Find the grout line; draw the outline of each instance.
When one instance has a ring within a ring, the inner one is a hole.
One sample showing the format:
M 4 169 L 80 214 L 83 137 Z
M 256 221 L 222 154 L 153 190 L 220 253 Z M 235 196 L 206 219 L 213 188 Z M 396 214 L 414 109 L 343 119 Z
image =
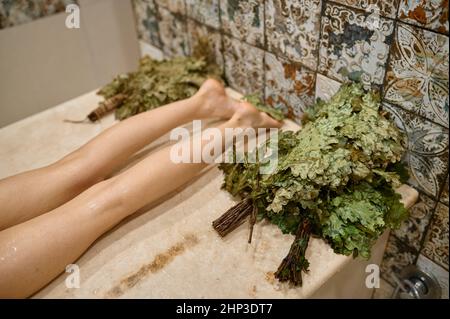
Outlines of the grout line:
M 222 1 L 223 0 L 218 0 L 218 12 L 219 26 L 219 30 L 223 30 L 222 12 L 221 8 L 222 2 Z
M 317 99 L 317 94 L 316 96 L 317 88 L 317 84 L 318 74 L 322 74 L 319 72 L 320 58 L 320 51 L 322 44 L 322 40 L 321 42 L 322 36 L 322 17 L 324 16 L 325 6 L 325 0 L 322 0 L 321 5 L 319 16 L 319 32 L 317 46 L 316 68 L 316 70 L 314 70 L 315 75 L 314 90 L 314 101 L 318 100 Z M 328 76 L 325 77 L 329 78 Z
M 440 185 L 440 189 L 438 197 L 438 202 L 446 206 L 448 206 L 441 202 L 441 197 L 444 190 L 446 186 L 447 180 L 448 179 L 444 179 L 444 180 L 441 186 Z M 449 168 L 447 165 L 447 170 L 445 176 L 448 177 L 449 175 Z
M 334 78 L 328 75 L 323 72 L 319 71 L 315 71 L 319 74 L 329 79 L 340 83 L 341 84 L 345 83 L 346 82 L 339 79 Z
M 422 237 L 420 241 L 419 246 L 420 247 L 417 255 L 414 261 L 414 264 L 416 264 L 420 254 L 421 254 L 427 240 L 428 234 L 429 231 L 433 222 L 436 218 L 436 211 L 438 206 L 440 202 L 440 197 L 442 193 L 445 186 L 445 181 L 444 179 L 443 185 L 440 186 L 440 190 L 438 195 L 437 198 L 433 198 L 434 197 L 424 193 L 423 191 L 419 191 L 420 193 L 426 195 L 424 196 L 432 197 L 434 205 L 432 209 L 430 215 L 431 213 L 430 219 L 424 230 L 422 234 Z M 433 263 L 440 264 L 431 258 L 429 258 Z M 449 168 L 447 166 L 446 176 L 449 172 Z
M 409 250 L 406 252 L 413 253 L 418 256 L 420 253 L 420 252 L 421 246 L 419 245 L 420 248 L 418 249 L 417 249 L 409 244 L 409 243 L 400 238 L 392 232 L 391 231 L 390 236 L 392 236 L 399 244 L 400 242 L 400 246 L 402 246 L 407 250 Z M 413 264 L 415 264 L 417 257 L 415 257 L 413 261 Z M 390 230 L 392 231 L 392 229 Z
M 188 47 L 184 50 L 185 56 L 192 55 L 192 50 L 191 42 L 189 39 L 188 21 L 187 20 L 186 15 L 182 15 L 179 17 L 181 17 L 180 21 L 184 26 L 184 28 L 186 31 L 184 35 L 184 39 L 182 40 L 185 40 Z M 176 16 L 175 17 L 176 19 Z
M 193 43 L 192 45 L 191 40 L 193 40 L 193 37 L 189 35 L 194 32 L 191 29 L 191 25 L 186 18 L 186 26 L 187 36 L 187 40 L 189 47 L 189 55 L 192 56 L 193 52 Z
M 414 185 L 407 183 L 405 184 L 413 188 L 418 191 L 421 195 L 428 197 L 432 200 L 434 201 L 438 201 L 438 197 L 435 196 L 427 193 L 427 192 L 415 185 Z
M 162 51 L 163 51 L 161 37 L 160 38 L 159 18 L 158 16 L 159 14 L 158 8 L 156 3 L 154 0 L 150 0 L 153 4 L 155 9 L 155 13 L 154 17 L 156 21 L 157 25 L 157 30 L 155 31 L 158 39 L 158 44 L 151 43 L 151 41 L 148 42 L 143 39 L 139 38 L 138 29 L 138 24 L 142 22 L 141 21 L 140 22 L 136 13 L 135 1 L 132 1 L 133 9 L 133 14 L 135 18 L 135 24 L 136 32 L 138 36 L 138 40 L 151 45 L 157 48 Z M 148 3 L 144 5 L 148 6 Z
M 193 46 L 191 42 L 191 38 L 189 34 L 190 30 L 189 28 L 188 17 L 188 13 L 187 15 L 188 9 L 187 0 L 183 0 L 184 10 L 184 14 L 181 15 L 184 17 L 186 31 L 187 31 L 186 35 L 186 39 L 189 47 L 189 55 L 192 55 L 193 50 Z
M 417 189 L 419 192 L 419 199 L 418 204 L 420 201 L 420 194 L 424 195 L 433 199 L 434 204 L 432 208 L 431 207 L 430 219 L 424 230 L 421 234 L 421 239 L 419 243 L 419 249 L 417 249 L 393 233 L 389 234 L 392 236 L 403 246 L 406 247 L 417 256 L 414 257 L 413 264 L 416 264 L 420 254 L 421 254 L 427 239 L 429 230 L 433 222 L 436 217 L 436 209 L 440 202 L 431 196 L 427 194 L 421 190 Z M 445 181 L 443 187 L 442 185 L 438 197 L 439 199 L 445 185 Z M 433 262 L 439 265 L 441 264 L 430 258 L 429 259 Z M 447 167 L 447 174 L 449 173 L 449 169 Z
M 290 63 L 294 64 L 311 72 L 317 72 L 317 71 L 310 67 L 302 63 L 303 62 L 294 61 L 288 57 L 281 55 L 277 52 L 266 51 L 264 50 L 266 52 L 270 54 L 272 54 L 279 59 L 282 60 L 288 61 Z
M 188 14 L 188 7 L 187 0 L 183 0 L 184 8 L 184 15 L 187 20 Z
M 342 3 L 334 1 L 335 0 L 326 0 L 333 5 L 340 6 L 345 8 L 349 10 L 356 11 L 356 13 L 361 13 L 365 15 L 370 15 L 371 13 L 362 8 L 353 7 L 347 4 Z M 380 17 L 385 18 L 383 19 L 395 20 L 395 18 L 388 17 L 381 14 L 380 13 Z
M 268 52 L 267 34 L 266 23 L 266 16 L 267 18 L 266 12 L 267 0 L 262 0 L 263 6 L 263 50 Z
M 267 98 L 266 93 L 266 89 L 267 85 L 266 80 L 267 82 L 266 75 L 266 71 L 267 73 L 266 66 L 266 56 L 267 48 L 266 19 L 266 0 L 262 0 L 263 10 L 263 59 L 262 63 L 264 64 L 262 65 L 263 71 L 263 89 L 262 87 L 263 92 L 262 92 L 264 103 L 266 103 Z
M 442 202 L 441 200 L 442 194 L 446 188 L 447 184 L 447 180 L 449 179 L 450 172 L 450 168 L 448 167 L 447 166 L 447 171 L 446 175 L 447 179 L 444 179 L 444 180 L 441 191 L 439 195 L 438 201 L 443 205 L 447 207 L 449 207 L 449 205 Z
M 185 12 L 186 19 L 188 19 L 198 23 L 206 26 L 210 28 L 216 30 L 214 31 L 222 32 L 222 24 L 221 17 L 220 4 L 220 0 L 218 0 L 218 4 L 219 8 L 218 10 L 219 22 L 219 27 L 212 26 L 207 24 L 204 22 L 197 20 L 196 18 L 189 15 L 188 16 L 187 9 L 187 3 L 186 6 L 186 14 Z
M 419 194 L 423 195 L 430 198 L 431 200 L 435 201 L 439 201 L 439 199 L 438 195 L 432 195 L 428 193 L 424 190 L 418 186 L 413 184 L 409 182 L 404 183 L 419 192 Z M 406 152 L 407 153 L 411 153 L 408 149 Z M 440 192 L 441 191 L 437 192 L 440 193 Z M 439 188 L 441 187 L 440 185 Z
M 391 55 L 392 51 L 396 45 L 397 31 L 397 22 L 398 21 L 394 20 L 393 25 L 393 30 L 391 36 L 391 42 L 389 45 L 388 51 L 388 55 L 383 67 L 384 75 L 382 83 L 380 87 L 380 93 L 382 100 L 384 100 L 384 96 L 385 84 L 387 80 L 387 73 L 390 63 Z
M 449 37 L 449 34 L 440 32 L 429 28 L 414 24 L 413 23 L 398 19 L 395 19 L 398 23 L 405 24 L 412 27 L 422 30 L 437 34 L 443 36 Z
M 397 6 L 395 14 L 395 16 L 396 20 L 399 15 L 400 9 L 400 1 L 401 1 L 403 0 L 398 0 Z
M 230 33 L 223 30 L 217 30 L 221 33 L 228 36 L 233 38 L 234 39 L 239 40 L 239 41 L 249 45 L 265 51 L 264 47 L 261 47 L 252 43 L 246 41 L 245 39 L 239 38 Z M 202 23 L 200 22 L 196 21 L 199 23 Z
M 449 34 L 431 29 L 430 28 L 419 25 L 406 21 L 402 20 L 398 18 L 398 14 L 400 9 L 400 5 L 398 3 L 398 5 L 395 17 L 390 17 L 380 14 L 380 17 L 389 20 L 407 24 L 414 27 L 418 28 L 435 33 L 449 37 Z M 360 8 L 353 7 L 349 5 L 337 2 L 333 0 L 327 0 L 327 2 L 329 2 L 335 5 L 344 7 L 350 10 L 363 12 L 367 15 L 371 14 L 370 13 L 364 9 Z M 400 3 L 401 0 L 398 2 Z
M 158 28 L 157 32 L 160 45 L 160 50 L 162 51 L 164 58 L 166 55 L 166 53 L 164 51 L 164 44 L 162 40 L 160 28 L 160 23 L 162 19 L 161 18 L 160 14 L 159 7 L 158 3 L 154 0 L 152 0 L 153 4 L 155 8 L 155 17 L 158 27 Z
M 222 26 L 223 26 L 222 18 L 221 5 L 223 0 L 218 0 L 219 11 L 218 12 L 219 16 L 219 20 L 220 30 L 219 30 L 221 45 L 221 50 L 223 65 L 223 77 L 225 81 L 225 82 L 229 87 L 229 82 L 227 77 L 226 74 L 226 59 L 225 50 L 224 35 Z
M 437 201 L 435 201 L 434 207 L 433 207 L 430 219 L 428 224 L 425 228 L 423 233 L 422 236 L 421 240 L 419 244 L 419 251 L 414 261 L 414 264 L 416 264 L 418 260 L 418 258 L 422 251 L 428 238 L 428 234 L 432 224 L 436 217 L 435 215 L 437 206 L 439 202 Z
M 411 262 L 414 266 L 417 263 L 418 257 L 422 248 L 421 243 L 419 246 L 419 250 L 412 246 L 408 243 L 401 239 L 393 233 L 392 228 L 391 231 L 389 235 L 388 242 L 390 241 L 391 237 L 394 238 L 394 243 L 395 247 L 401 247 L 399 248 L 409 254 L 413 254 L 413 258 Z M 387 248 L 386 246 L 384 253 L 383 252 L 382 263 L 385 259 L 385 253 Z M 422 239 L 425 238 L 425 234 Z M 393 271 L 392 268 L 391 271 Z
M 402 106 L 394 103 L 387 100 L 383 97 L 382 99 L 382 103 L 385 103 L 397 108 L 398 108 L 406 112 L 411 115 L 418 117 L 423 120 L 427 122 L 429 122 L 442 128 L 447 131 L 449 131 L 449 127 L 446 127 L 441 124 L 429 119 L 424 116 L 420 114 L 405 108 Z

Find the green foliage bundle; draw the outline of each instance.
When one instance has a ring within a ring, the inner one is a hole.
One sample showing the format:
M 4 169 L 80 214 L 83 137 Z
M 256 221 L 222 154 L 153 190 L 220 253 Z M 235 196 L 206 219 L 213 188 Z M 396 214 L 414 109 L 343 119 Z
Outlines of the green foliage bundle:
M 220 79 L 221 73 L 220 68 L 215 64 L 210 62 L 204 57 L 177 57 L 160 61 L 145 56 L 140 61 L 138 70 L 134 72 L 119 75 L 111 82 L 99 90 L 98 94 L 103 96 L 107 100 L 119 95 L 124 96 L 124 98 L 115 110 L 115 115 L 117 119 L 122 120 L 139 113 L 150 110 L 169 103 L 190 97 L 195 94 L 203 82 L 209 77 Z
M 230 210 L 212 224 L 219 234 L 225 234 L 239 225 L 247 215 L 254 211 L 259 220 L 266 219 L 275 224 L 285 233 L 290 233 L 296 236 L 290 251 L 274 275 L 281 281 L 288 281 L 296 285 L 302 285 L 301 273 L 308 270 L 309 264 L 304 255 L 310 236 L 318 236 L 327 241 L 336 253 L 369 258 L 372 245 L 387 227 L 396 228 L 407 216 L 407 212 L 394 189 L 404 182 L 405 175 L 400 162 L 404 149 L 404 136 L 380 109 L 380 100 L 376 91 L 365 92 L 360 84 L 343 84 L 329 102 L 320 101 L 307 112 L 302 129 L 296 132 L 284 131 L 278 135 L 278 163 L 272 174 L 260 174 L 260 168 L 271 163 L 259 161 L 255 163 L 224 163 L 219 166 L 224 174 L 223 188 L 233 195 L 242 197 L 246 200 Z M 262 147 L 271 147 L 269 142 Z M 244 211 L 248 214 L 237 214 Z

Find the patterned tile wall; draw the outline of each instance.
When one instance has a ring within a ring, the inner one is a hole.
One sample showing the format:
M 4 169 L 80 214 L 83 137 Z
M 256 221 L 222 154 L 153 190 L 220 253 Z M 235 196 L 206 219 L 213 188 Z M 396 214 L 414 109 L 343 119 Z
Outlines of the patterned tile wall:
M 379 87 L 383 82 L 385 71 L 385 65 L 388 57 L 394 29 L 394 21 L 380 16 L 374 22 L 371 15 L 362 10 L 353 9 L 329 2 L 326 2 L 322 17 L 319 56 L 319 72 L 329 77 L 339 81 L 344 81 L 348 79 L 361 81 L 367 89 L 373 84 Z
M 420 199 L 410 211 L 410 217 L 399 230 L 392 231 L 381 267 L 384 283 L 394 285 L 393 275 L 407 264 L 415 263 L 438 272 L 437 276 L 448 279 L 449 258 L 448 253 L 448 233 L 449 206 L 448 198 L 449 114 L 448 73 L 449 45 L 448 0 L 390 0 L 247 0 L 133 0 L 140 39 L 160 49 L 168 56 L 190 54 L 199 37 L 206 36 L 229 85 L 245 93 L 256 92 L 275 108 L 280 108 L 294 120 L 299 120 L 305 107 L 311 105 L 317 97 L 327 98 L 337 90 L 341 83 L 350 80 L 361 81 L 367 88 L 374 87 L 380 90 L 383 97 L 383 106 L 397 124 L 407 135 L 407 152 L 404 159 L 412 176 L 408 183 L 419 191 Z
M 2 0 L 0 3 L 0 29 L 11 27 L 25 23 L 47 16 L 61 12 L 65 12 L 66 5 L 78 2 L 75 0 Z

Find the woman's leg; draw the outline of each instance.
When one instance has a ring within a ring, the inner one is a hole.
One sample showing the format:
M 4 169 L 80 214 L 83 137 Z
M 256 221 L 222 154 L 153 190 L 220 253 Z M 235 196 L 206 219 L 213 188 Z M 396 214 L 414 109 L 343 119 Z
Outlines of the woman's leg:
M 26 297 L 34 293 L 62 272 L 68 264 L 72 263 L 102 234 L 138 209 L 172 191 L 185 183 L 201 171 L 208 164 L 202 163 L 188 163 L 174 164 L 170 158 L 170 146 L 156 152 L 122 173 L 110 179 L 98 183 L 65 204 L 50 212 L 0 232 L 0 297 Z M 260 113 L 251 105 L 243 103 L 231 119 L 218 127 L 223 135 L 226 127 L 279 127 L 280 123 L 272 119 L 264 113 Z M 218 143 L 223 146 L 223 141 L 214 141 Z
M 116 168 L 122 164 L 134 153 L 173 128 L 193 120 L 211 117 L 230 118 L 239 103 L 226 96 L 223 86 L 217 81 L 210 79 L 205 82 L 197 94 L 190 98 L 167 105 L 132 117 L 115 125 L 102 133 L 80 148 L 57 162 L 48 166 L 26 172 L 0 180 L 0 201 L 1 205 L 0 224 L 0 230 L 4 229 L 25 221 L 56 208 L 76 196 L 89 187 L 102 180 Z

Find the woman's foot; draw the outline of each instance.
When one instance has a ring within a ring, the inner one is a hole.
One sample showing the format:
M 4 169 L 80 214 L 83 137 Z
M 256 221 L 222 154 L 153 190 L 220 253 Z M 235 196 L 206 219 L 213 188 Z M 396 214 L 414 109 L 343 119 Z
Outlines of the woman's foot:
M 215 118 L 228 119 L 232 117 L 236 111 L 240 108 L 241 102 L 234 99 L 230 97 L 226 94 L 224 86 L 218 81 L 210 78 L 205 81 L 202 85 L 199 90 L 194 96 L 195 98 L 199 98 L 201 106 L 199 112 L 199 118 Z
M 247 102 L 241 102 L 238 108 L 230 120 L 233 124 L 233 126 L 245 128 L 280 128 L 282 125 L 282 123 L 274 119 L 267 114 L 259 111 L 256 107 L 251 104 Z
M 211 118 L 213 117 L 225 119 L 231 119 L 234 125 L 242 127 L 265 128 L 278 128 L 282 126 L 282 123 L 270 117 L 267 113 L 261 112 L 254 106 L 250 103 L 236 100 L 230 97 L 226 94 L 224 86 L 218 81 L 214 79 L 207 79 L 202 85 L 194 97 L 201 100 L 200 104 L 199 115 L 200 118 Z

